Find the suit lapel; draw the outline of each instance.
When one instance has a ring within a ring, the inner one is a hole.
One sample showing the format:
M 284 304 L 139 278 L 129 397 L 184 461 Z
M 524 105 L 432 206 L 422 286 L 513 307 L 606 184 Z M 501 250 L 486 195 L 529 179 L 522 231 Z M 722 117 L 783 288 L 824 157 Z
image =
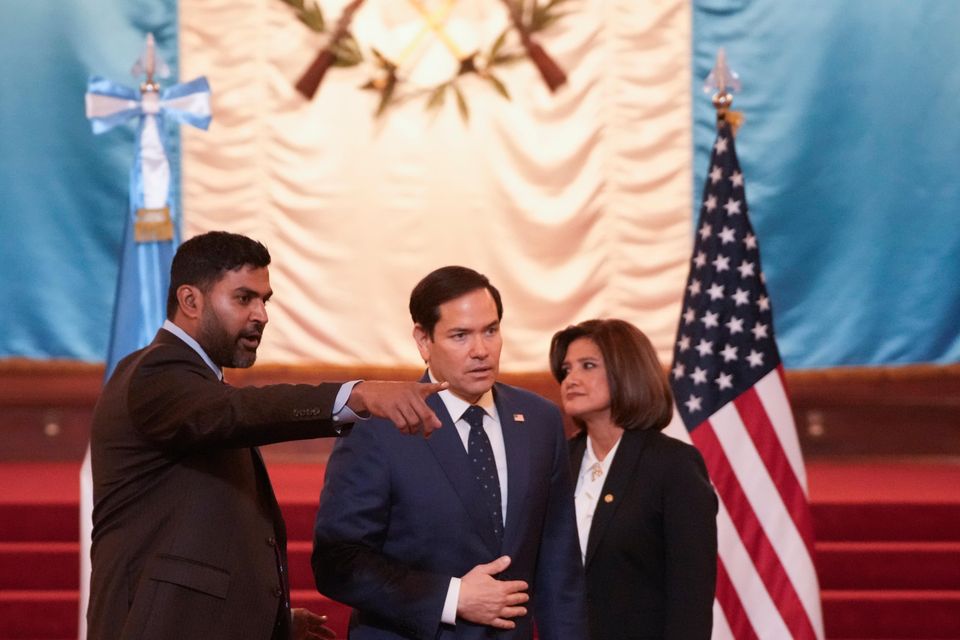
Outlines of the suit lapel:
M 614 518 L 619 505 L 625 497 L 626 490 L 629 485 L 646 444 L 647 431 L 628 430 L 624 432 L 603 487 L 593 518 L 587 544 L 585 566 L 588 567 L 608 527 Z M 577 459 L 582 461 L 583 448 L 581 448 L 581 456 Z M 611 495 L 611 500 L 607 502 L 606 497 Z M 584 438 L 584 448 L 588 439 Z
M 228 384 L 225 379 L 220 379 L 210 366 L 196 350 L 175 334 L 161 327 L 158 331 L 153 341 L 154 344 L 161 344 L 174 346 L 186 353 L 190 354 L 190 357 L 203 367 L 206 376 L 212 380 Z
M 442 400 L 436 394 L 427 398 L 427 404 L 441 420 L 442 427 L 434 431 L 428 439 L 427 443 L 460 499 L 474 525 L 474 529 L 482 538 L 493 554 L 500 555 L 500 543 L 496 538 L 484 506 L 484 499 L 477 482 L 472 473 L 472 467 L 453 421 Z
M 529 430 L 522 418 L 523 414 L 503 386 L 494 385 L 494 397 L 503 435 L 507 464 L 508 501 L 504 534 L 504 547 L 505 552 L 516 548 L 515 539 L 521 529 L 520 523 L 526 509 L 524 508 L 529 485 L 529 458 L 531 450 L 529 439 Z M 521 415 L 520 422 L 516 419 Z

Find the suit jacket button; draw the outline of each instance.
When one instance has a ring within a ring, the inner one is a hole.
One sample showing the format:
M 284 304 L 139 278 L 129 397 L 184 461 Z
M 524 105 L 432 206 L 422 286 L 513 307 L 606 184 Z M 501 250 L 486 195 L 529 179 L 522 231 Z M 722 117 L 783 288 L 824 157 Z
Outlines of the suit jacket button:
M 274 536 L 270 536 L 266 538 L 266 543 L 267 545 L 272 547 L 276 545 L 276 540 Z
M 272 595 L 277 598 L 279 598 L 283 595 L 283 591 L 281 587 L 277 587 L 273 589 Z

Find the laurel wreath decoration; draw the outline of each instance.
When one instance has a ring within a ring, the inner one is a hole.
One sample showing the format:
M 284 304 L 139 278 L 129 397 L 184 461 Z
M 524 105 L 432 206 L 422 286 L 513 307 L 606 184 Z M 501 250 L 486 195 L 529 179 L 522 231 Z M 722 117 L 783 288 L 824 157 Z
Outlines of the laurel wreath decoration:
M 546 30 L 570 13 L 565 6 L 571 0 L 501 0 L 510 15 L 511 23 L 499 35 L 488 49 L 460 55 L 452 42 L 444 41 L 452 53 L 456 52 L 459 65 L 452 77 L 432 87 L 405 87 L 397 62 L 390 60 L 375 48 L 370 47 L 373 73 L 361 89 L 378 92 L 379 98 L 375 116 L 379 118 L 392 106 L 424 96 L 426 110 L 438 110 L 445 102 L 449 93 L 453 95 L 462 120 L 469 121 L 470 109 L 460 81 L 473 74 L 486 82 L 505 99 L 510 100 L 510 93 L 496 72 L 506 66 L 529 57 L 552 92 L 567 81 L 564 72 L 532 37 Z M 317 0 L 280 0 L 292 9 L 297 19 L 312 31 L 326 36 L 326 45 L 297 83 L 297 89 L 308 99 L 313 97 L 330 67 L 354 67 L 368 61 L 361 47 L 348 28 L 354 15 L 364 0 L 354 0 L 347 5 L 334 26 L 330 27 Z M 428 19 L 422 0 L 408 0 Z M 445 40 L 442 30 L 434 30 L 441 41 Z M 511 32 L 516 32 L 519 38 L 510 38 Z

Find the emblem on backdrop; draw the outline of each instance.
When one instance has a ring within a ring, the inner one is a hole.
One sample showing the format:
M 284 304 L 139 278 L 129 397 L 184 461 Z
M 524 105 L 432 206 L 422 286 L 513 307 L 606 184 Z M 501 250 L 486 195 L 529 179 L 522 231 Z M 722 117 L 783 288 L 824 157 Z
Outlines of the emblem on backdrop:
M 533 63 L 550 92 L 556 92 L 566 81 L 566 74 L 541 43 L 549 34 L 549 29 L 569 13 L 570 0 L 349 0 L 338 14 L 315 0 L 280 0 L 290 7 L 299 21 L 325 38 L 323 46 L 296 83 L 296 89 L 308 99 L 313 99 L 330 67 L 368 67 L 370 74 L 362 89 L 377 92 L 379 99 L 375 114 L 380 117 L 392 106 L 413 99 L 422 99 L 427 109 L 438 109 L 449 98 L 455 100 L 461 117 L 467 121 L 470 111 L 462 81 L 469 76 L 476 76 L 507 100 L 511 93 L 498 74 L 507 65 L 528 61 Z

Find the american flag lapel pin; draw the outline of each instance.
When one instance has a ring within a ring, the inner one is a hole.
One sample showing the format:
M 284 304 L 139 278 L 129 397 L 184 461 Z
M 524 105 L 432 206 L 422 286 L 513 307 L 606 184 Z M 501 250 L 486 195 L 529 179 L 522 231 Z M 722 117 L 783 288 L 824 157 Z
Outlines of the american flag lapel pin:
M 513 420 L 516 422 L 524 422 L 525 418 L 523 414 L 521 413 L 514 413 L 513 416 Z

